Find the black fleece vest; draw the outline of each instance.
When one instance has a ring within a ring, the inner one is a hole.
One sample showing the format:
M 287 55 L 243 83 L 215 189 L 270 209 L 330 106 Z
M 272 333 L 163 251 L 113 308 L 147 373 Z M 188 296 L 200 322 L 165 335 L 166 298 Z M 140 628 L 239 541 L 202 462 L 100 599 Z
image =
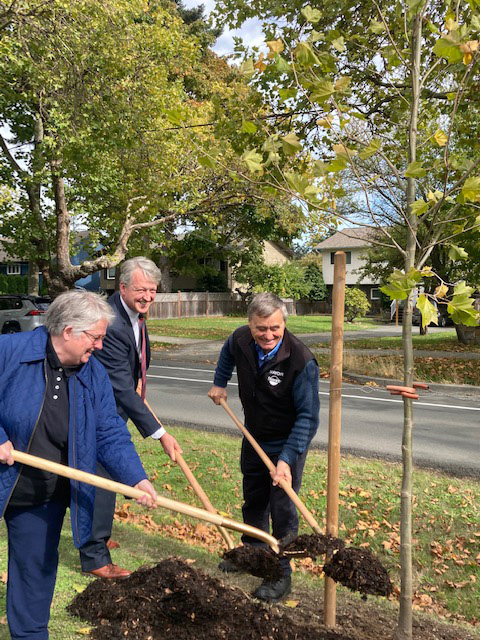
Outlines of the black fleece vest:
M 303 343 L 285 329 L 282 345 L 274 357 L 259 370 L 254 341 L 248 325 L 236 330 L 233 335 L 232 345 L 237 371 L 240 398 L 244 409 L 246 426 L 255 438 L 266 442 L 286 439 L 294 426 L 296 415 L 292 392 L 294 382 L 298 374 L 302 372 L 305 366 L 314 356 Z

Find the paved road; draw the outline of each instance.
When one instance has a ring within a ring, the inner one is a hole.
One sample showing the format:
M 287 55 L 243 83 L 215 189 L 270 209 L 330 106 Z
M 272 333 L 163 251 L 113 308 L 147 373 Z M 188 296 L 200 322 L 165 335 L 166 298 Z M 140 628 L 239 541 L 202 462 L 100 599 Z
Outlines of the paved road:
M 480 398 L 468 399 L 437 392 L 422 392 L 422 398 L 415 402 L 414 460 L 419 465 L 439 468 L 460 475 L 480 476 Z M 210 401 L 206 395 L 213 377 L 213 365 L 188 362 L 173 361 L 156 354 L 151 363 L 148 378 L 148 398 L 151 406 L 165 423 L 189 425 L 204 429 L 237 433 L 237 429 L 226 413 Z M 388 459 L 399 459 L 401 455 L 401 440 L 403 417 L 403 401 L 392 397 L 385 390 L 345 384 L 343 390 L 342 427 L 342 451 Z M 320 381 L 321 425 L 313 445 L 325 449 L 327 442 L 329 381 Z M 228 389 L 230 407 L 242 418 L 235 374 Z

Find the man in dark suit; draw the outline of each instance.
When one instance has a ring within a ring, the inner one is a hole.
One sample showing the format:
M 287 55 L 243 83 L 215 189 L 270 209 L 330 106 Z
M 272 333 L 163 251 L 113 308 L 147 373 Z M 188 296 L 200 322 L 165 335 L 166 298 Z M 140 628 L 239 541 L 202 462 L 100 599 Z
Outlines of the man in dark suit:
M 103 349 L 94 353 L 107 370 L 114 392 L 118 413 L 126 421 L 130 418 L 144 438 L 149 437 L 160 441 L 166 454 L 175 461 L 175 450 L 182 451 L 176 439 L 165 431 L 143 401 L 145 391 L 146 375 L 150 360 L 150 346 L 145 320 L 145 315 L 155 298 L 157 287 L 160 277 L 160 271 L 152 261 L 144 257 L 137 257 L 124 262 L 120 270 L 119 290 L 108 300 L 115 312 L 115 319 L 108 329 L 103 344 Z M 110 548 L 115 548 L 118 544 L 110 540 L 115 506 L 115 494 L 97 489 L 95 508 L 91 539 L 80 548 L 80 558 L 83 571 L 104 578 L 116 579 L 128 576 L 130 572 L 112 563 L 110 553 Z M 142 397 L 136 392 L 139 380 L 142 380 Z M 105 476 L 105 471 L 100 468 L 99 473 Z

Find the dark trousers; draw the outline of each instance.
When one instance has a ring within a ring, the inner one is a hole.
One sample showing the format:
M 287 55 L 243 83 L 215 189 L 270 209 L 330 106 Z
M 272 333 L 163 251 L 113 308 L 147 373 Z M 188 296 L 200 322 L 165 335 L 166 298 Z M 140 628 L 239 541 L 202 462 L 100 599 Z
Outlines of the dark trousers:
M 273 536 L 280 539 L 291 533 L 296 535 L 298 531 L 298 514 L 295 506 L 283 489 L 273 486 L 269 471 L 258 455 L 245 438 L 242 443 L 241 462 L 241 469 L 243 476 L 243 488 L 244 502 L 242 510 L 244 522 L 266 532 L 270 532 L 270 520 L 271 518 Z M 291 468 L 292 480 L 292 486 L 297 495 L 300 490 L 307 451 L 305 451 L 297 460 Z M 258 540 L 244 534 L 241 541 L 245 544 L 262 544 Z M 281 562 L 285 575 L 290 575 L 291 571 L 288 559 L 282 557 Z M 278 460 L 278 455 L 268 455 L 276 466 Z
M 113 519 L 115 510 L 116 494 L 112 492 L 96 488 L 94 509 L 91 538 L 79 549 L 80 553 L 80 559 L 82 571 L 88 572 L 102 567 L 112 562 L 110 554 L 106 544 L 111 536 L 112 531 Z M 97 464 L 97 474 L 103 477 L 110 478 L 109 474 L 106 471 L 100 464 Z
M 54 591 L 58 562 L 58 545 L 67 504 L 61 502 L 49 502 L 41 505 L 30 507 L 8 507 L 5 514 L 8 536 L 8 573 L 6 606 L 8 623 L 12 639 L 47 640 L 50 609 Z

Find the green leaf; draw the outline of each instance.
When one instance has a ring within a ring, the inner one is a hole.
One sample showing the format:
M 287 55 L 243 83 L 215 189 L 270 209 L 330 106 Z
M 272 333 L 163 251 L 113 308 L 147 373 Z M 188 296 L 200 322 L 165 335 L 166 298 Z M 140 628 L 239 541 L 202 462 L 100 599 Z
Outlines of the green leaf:
M 476 201 L 480 196 L 480 177 L 469 177 L 465 182 L 463 186 L 461 191 L 465 200 Z
M 277 55 L 275 63 L 277 68 L 277 70 L 281 73 L 289 73 L 291 72 L 291 68 L 288 62 L 282 57 Z
M 321 79 L 316 81 L 312 88 L 313 90 L 311 96 L 312 101 L 323 102 L 335 92 L 335 89 L 333 85 L 329 80 Z
M 338 156 L 335 159 L 324 167 L 327 172 L 338 172 L 344 169 L 348 166 L 348 162 L 346 158 Z
M 340 38 L 333 39 L 331 43 L 336 50 L 342 53 L 345 49 L 345 41 L 343 36 L 338 37 Z
M 313 167 L 313 175 L 316 177 L 321 177 L 325 176 L 328 171 L 327 166 L 323 161 L 318 160 L 314 162 Z
M 420 178 L 425 176 L 427 171 L 426 169 L 422 167 L 422 162 L 414 161 L 409 164 L 406 171 L 404 175 L 408 178 Z
M 252 77 L 255 73 L 254 61 L 252 57 L 244 61 L 240 66 L 240 73 L 248 78 Z
M 254 134 L 257 130 L 257 126 L 252 122 L 247 120 L 243 120 L 242 123 L 241 131 L 245 133 Z
M 249 171 L 253 173 L 263 173 L 263 159 L 262 155 L 253 149 L 245 151 L 242 156 L 242 160 L 246 163 Z
M 464 281 L 460 281 L 454 288 L 454 294 L 450 302 L 447 307 L 447 311 L 451 316 L 454 322 L 464 324 L 470 326 L 476 326 L 479 322 L 479 315 L 474 306 L 474 300 L 471 296 L 474 290 L 473 288 L 466 285 Z
M 364 150 L 359 153 L 359 157 L 363 160 L 368 158 L 377 153 L 381 148 L 381 141 L 378 139 L 372 139 L 369 143 Z
M 420 270 L 413 268 L 406 273 L 404 273 L 396 269 L 390 276 L 387 284 L 379 289 L 393 300 L 402 300 L 406 299 L 415 286 L 419 283 L 424 275 Z
M 429 206 L 429 204 L 422 199 L 415 201 L 411 206 L 412 213 L 413 213 L 418 216 L 422 215 L 424 213 L 428 210 Z
M 167 120 L 172 124 L 176 126 L 182 125 L 181 124 L 184 119 L 184 117 L 179 109 L 172 109 L 166 111 Z
M 468 253 L 461 247 L 452 244 L 450 246 L 448 255 L 450 260 L 454 261 L 463 260 L 468 258 Z
M 438 325 L 438 312 L 434 305 L 433 305 L 423 293 L 417 299 L 416 307 L 420 310 L 421 314 L 422 322 L 422 327 L 426 327 L 431 323 Z
M 302 9 L 301 8 L 301 13 L 307 22 L 311 23 L 315 23 L 319 21 L 322 17 L 322 13 L 317 9 L 312 8 L 310 5 L 308 5 Z
M 289 155 L 293 155 L 302 148 L 301 142 L 295 133 L 291 133 L 281 138 L 283 150 L 285 154 Z
M 372 19 L 369 26 L 369 31 L 377 35 L 385 31 L 385 27 L 383 22 L 380 22 L 374 19 Z
M 309 181 L 305 176 L 289 172 L 290 173 L 285 173 L 285 177 L 289 186 L 293 190 L 297 192 L 301 195 L 305 195 L 304 194 L 309 185 Z
M 334 87 L 335 91 L 341 92 L 341 93 L 345 91 L 350 85 L 351 81 L 351 77 L 349 76 L 342 76 L 336 80 Z
M 309 67 L 318 64 L 320 62 L 312 47 L 306 42 L 300 42 L 297 46 L 294 51 L 297 61 L 304 66 Z
M 216 165 L 215 159 L 208 155 L 203 155 L 205 156 L 200 156 L 198 159 L 199 164 L 207 168 L 214 169 Z
M 297 89 L 295 88 L 281 88 L 283 89 L 279 89 L 279 95 L 282 100 L 286 100 L 290 98 L 295 98 L 297 95 Z
M 460 50 L 458 46 L 454 44 L 450 41 L 444 38 L 440 38 L 436 43 L 433 49 L 433 53 L 439 57 L 446 58 L 450 64 L 454 64 L 463 61 L 463 54 Z

